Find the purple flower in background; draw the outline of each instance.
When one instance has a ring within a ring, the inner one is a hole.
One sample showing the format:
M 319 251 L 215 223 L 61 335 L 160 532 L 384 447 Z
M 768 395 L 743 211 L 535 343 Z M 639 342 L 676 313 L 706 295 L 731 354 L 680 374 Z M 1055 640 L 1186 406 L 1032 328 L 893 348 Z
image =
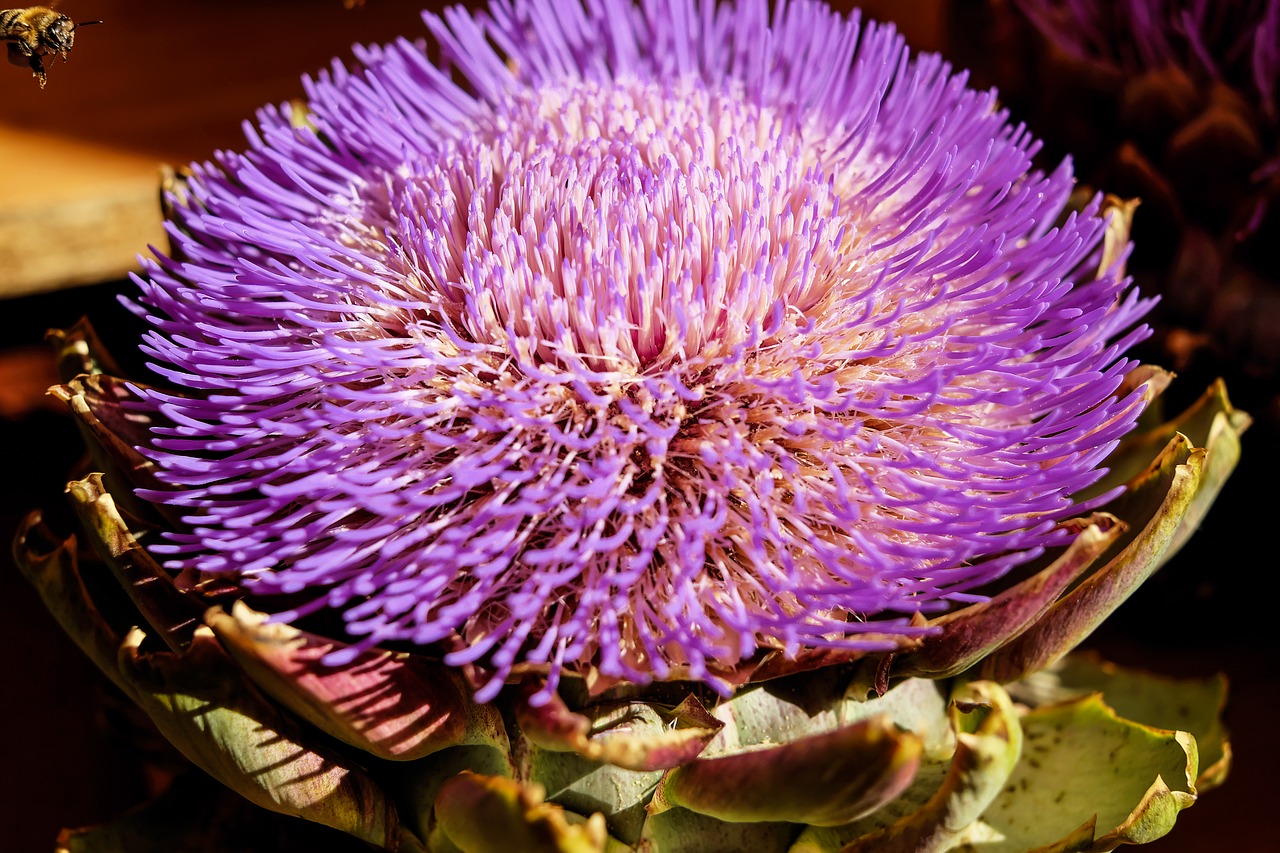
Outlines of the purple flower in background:
M 1186 0 L 1177 3 L 1154 0 L 1018 0 L 1032 27 L 1011 26 L 1008 13 L 997 15 L 1013 38 L 977 48 L 994 59 L 980 63 L 998 71 L 990 76 L 1008 96 L 1006 81 L 1022 80 L 1022 92 L 1009 100 L 1015 113 L 1028 116 L 1034 127 L 1077 155 L 1084 181 L 1113 193 L 1142 200 L 1134 226 L 1137 247 L 1129 269 L 1145 293 L 1160 293 L 1164 301 L 1153 321 L 1160 355 L 1195 385 L 1226 375 L 1238 402 L 1261 414 L 1273 430 L 1280 420 L 1280 255 L 1274 249 L 1280 234 L 1280 0 Z M 980 33 L 957 37 L 981 43 Z
M 1018 0 L 1020 4 L 1042 33 L 1072 56 L 1106 64 L 1129 74 L 1172 67 L 1183 69 L 1209 81 L 1221 82 L 1250 91 L 1264 112 L 1275 120 L 1280 83 L 1280 0 L 1185 0 L 1175 3 L 1159 0 Z
M 1064 216 L 1073 181 L 1068 163 L 1046 176 L 1030 169 L 1036 142 L 936 56 L 911 57 L 892 29 L 838 16 L 819 3 L 740 3 L 517 0 L 425 19 L 439 45 L 439 61 L 411 41 L 360 51 L 358 71 L 336 66 L 307 83 L 308 112 L 264 109 L 247 150 L 197 168 L 171 225 L 172 255 L 149 262 L 140 303 L 155 325 L 146 349 L 180 393 L 145 392 L 170 420 L 148 451 L 174 490 L 145 495 L 180 509 L 186 524 L 161 547 L 173 568 L 234 578 L 258 597 L 287 594 L 281 619 L 338 608 L 361 649 L 386 641 L 443 645 L 449 664 L 483 666 L 490 698 L 513 668 L 580 672 L 629 679 L 720 679 L 760 649 L 891 648 L 916 614 L 974 600 L 976 589 L 1071 536 L 1059 523 L 1092 507 L 1072 498 L 1101 477 L 1100 464 L 1141 412 L 1140 394 L 1117 395 L 1146 309 L 1115 263 L 1102 264 L 1105 223 L 1096 206 Z

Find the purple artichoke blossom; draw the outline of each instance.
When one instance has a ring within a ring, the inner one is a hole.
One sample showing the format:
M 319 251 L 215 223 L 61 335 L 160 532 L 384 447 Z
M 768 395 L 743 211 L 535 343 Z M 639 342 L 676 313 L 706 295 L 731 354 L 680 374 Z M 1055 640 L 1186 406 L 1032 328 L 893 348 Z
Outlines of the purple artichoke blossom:
M 263 111 L 246 154 L 225 154 L 169 187 L 170 251 L 147 263 L 136 308 L 155 325 L 144 345 L 167 388 L 127 380 L 87 323 L 51 335 L 62 384 L 53 387 L 88 439 L 92 470 L 66 485 L 79 530 L 97 557 L 33 513 L 17 532 L 14 560 L 62 627 L 184 757 L 245 799 L 237 805 L 181 787 L 115 826 L 64 836 L 90 849 L 134 836 L 174 849 L 245 846 L 207 831 L 210 802 L 268 850 L 299 838 L 296 825 L 253 823 L 252 807 L 311 820 L 367 845 L 403 853 L 822 851 L 909 853 L 1000 840 L 990 851 L 1105 848 L 1155 839 L 1230 767 L 1220 682 L 1162 682 L 1065 655 L 1187 541 L 1236 463 L 1248 417 L 1231 406 L 1221 381 L 1171 421 L 1143 413 L 1172 377 L 1129 358 L 1148 307 L 1125 277 L 1131 207 L 1081 202 L 1067 163 L 1042 174 L 1031 165 L 1037 143 L 936 56 L 910 57 L 893 30 L 839 17 L 817 3 L 744 3 L 499 0 L 485 13 L 426 18 L 437 46 L 399 41 L 308 82 L 308 106 Z
M 1045 35 L 1074 57 L 1102 63 L 1131 74 L 1177 66 L 1205 80 L 1221 82 L 1252 93 L 1263 111 L 1274 120 L 1277 116 L 1280 81 L 1280 0 L 1184 0 L 1175 4 L 1159 0 L 1121 0 L 1115 3 L 1098 0 L 1019 0 L 1019 4 Z
M 149 549 L 189 576 L 229 576 L 283 621 L 337 609 L 357 644 L 329 656 L 334 664 L 384 642 L 440 646 L 448 664 L 480 667 L 490 699 L 514 670 L 547 673 L 546 699 L 563 670 L 637 682 L 688 677 L 725 688 L 735 669 L 763 650 L 888 650 L 923 627 L 909 617 L 977 600 L 980 587 L 1074 535 L 1063 523 L 1115 494 L 1077 501 L 1142 410 L 1142 391 L 1120 392 L 1148 304 L 1129 286 L 1097 205 L 1064 215 L 1073 184 L 1069 162 L 1045 175 L 1030 166 L 1038 143 L 936 55 L 911 56 L 893 29 L 839 16 L 816 2 L 742 3 L 519 0 L 424 17 L 440 49 L 436 62 L 411 41 L 359 51 L 360 69 L 333 68 L 307 82 L 308 109 L 263 109 L 247 150 L 195 168 L 171 221 L 172 251 L 147 263 L 139 306 L 154 325 L 144 348 L 177 391 L 142 389 L 143 397 L 168 419 L 145 449 L 166 488 L 141 494 L 178 512 L 183 524 Z
M 1243 405 L 1263 413 L 1272 432 L 1280 422 L 1280 337 L 1280 262 L 1274 249 L 1280 230 L 1280 0 L 1252 0 L 1164 2 L 1157 0 L 1021 0 L 1015 5 L 954 0 L 952 50 L 985 81 L 997 85 L 1013 111 L 1051 142 L 1047 154 L 1075 153 L 1085 183 L 1125 197 L 1140 198 L 1142 207 L 1134 222 L 1135 251 L 1128 268 L 1143 291 L 1165 297 L 1152 319 L 1158 358 L 1198 381 L 1225 375 Z

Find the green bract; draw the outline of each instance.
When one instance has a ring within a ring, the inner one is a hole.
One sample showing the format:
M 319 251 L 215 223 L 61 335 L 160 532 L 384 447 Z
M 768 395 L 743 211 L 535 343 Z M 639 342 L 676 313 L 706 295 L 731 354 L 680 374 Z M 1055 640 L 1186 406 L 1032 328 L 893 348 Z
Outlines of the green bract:
M 111 826 L 63 834 L 62 849 L 87 853 L 214 850 L 371 849 L 478 853 L 524 851 L 831 853 L 861 851 L 1098 851 L 1161 837 L 1199 792 L 1224 779 L 1231 751 L 1218 719 L 1226 685 L 1157 679 L 1066 654 L 1174 552 L 1194 529 L 1239 456 L 1239 435 L 1249 422 L 1215 385 L 1189 411 L 1128 436 L 1110 461 L 1110 482 L 1129 488 L 1103 510 L 1074 522 L 1075 542 L 1012 575 L 989 599 L 922 622 L 939 630 L 888 653 L 767 653 L 739 671 L 734 695 L 723 699 L 699 684 L 605 685 L 567 678 L 548 704 L 528 701 L 543 684 L 536 672 L 514 676 L 494 703 L 476 704 L 468 672 L 404 650 L 372 649 L 335 668 L 320 661 L 343 643 L 257 614 L 232 591 L 170 577 L 145 547 L 167 523 L 164 509 L 138 500 L 133 488 L 154 485 L 149 465 L 133 448 L 150 425 L 129 406 L 133 393 L 86 323 L 52 336 L 66 384 L 53 389 L 80 421 L 98 472 L 69 484 L 68 493 L 97 559 L 84 559 L 75 539 L 56 536 L 33 514 L 15 543 L 18 563 L 66 631 L 190 761 L 238 795 L 186 778 L 159 802 Z M 130 606 L 98 604 L 105 572 L 129 593 Z M 1130 376 L 1158 393 L 1170 377 L 1154 368 Z M 296 816 L 338 832 L 325 832 L 268 813 Z

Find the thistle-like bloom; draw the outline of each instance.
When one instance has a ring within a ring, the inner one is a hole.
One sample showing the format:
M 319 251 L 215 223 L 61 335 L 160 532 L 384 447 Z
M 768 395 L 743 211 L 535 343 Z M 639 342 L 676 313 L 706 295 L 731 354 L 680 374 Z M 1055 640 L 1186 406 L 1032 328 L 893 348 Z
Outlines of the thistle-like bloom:
M 444 645 L 449 664 L 480 664 L 493 675 L 480 697 L 493 697 L 511 669 L 572 670 L 637 681 L 683 677 L 714 682 L 761 649 L 886 648 L 914 630 L 907 616 L 973 600 L 973 590 L 1071 536 L 1059 523 L 1089 508 L 1072 497 L 1101 477 L 1101 463 L 1141 412 L 1140 393 L 1118 394 L 1147 304 L 1129 288 L 1096 206 L 1065 215 L 1072 179 L 1069 163 L 1046 175 L 1030 169 L 1036 142 L 936 56 L 911 57 L 892 29 L 838 16 L 816 2 L 742 3 L 517 0 L 427 19 L 440 59 L 409 40 L 360 52 L 361 69 L 335 67 L 307 83 L 308 110 L 263 110 L 248 150 L 196 169 L 171 224 L 172 254 L 149 263 L 140 302 L 155 325 L 146 349 L 180 393 L 145 391 L 173 426 L 157 429 L 149 452 L 171 490 L 145 496 L 181 509 L 185 524 L 164 547 L 172 568 L 234 577 L 269 607 L 272 593 L 290 594 L 283 618 L 341 608 L 359 649 L 387 641 Z
M 1204 80 L 1222 82 L 1253 95 L 1264 112 L 1275 121 L 1280 95 L 1280 3 L 1275 0 L 1193 0 L 1172 4 L 1158 0 L 1121 0 L 1115 3 L 1098 0 L 1019 0 L 1019 4 L 1044 34 L 1074 57 L 1105 63 L 1125 72 L 1136 73 L 1173 67 L 1180 68 Z
M 1220 684 L 1164 683 L 1078 659 L 1054 665 L 1184 543 L 1236 463 L 1248 421 L 1217 382 L 1183 414 L 1127 432 L 1170 375 L 1126 358 L 1147 306 L 1124 279 L 1128 217 L 1079 206 L 1067 165 L 1046 176 L 1031 169 L 1032 139 L 935 57 L 911 59 L 893 32 L 804 3 L 755 3 L 499 0 L 487 14 L 427 18 L 438 47 L 400 42 L 309 83 L 309 107 L 262 113 L 249 153 L 227 155 L 171 186 L 169 255 L 149 263 L 139 307 L 157 325 L 146 343 L 168 388 L 127 380 L 86 322 L 52 336 L 63 399 L 88 440 L 93 470 L 66 487 L 83 535 L 104 566 L 33 513 L 17 531 L 15 561 L 67 633 L 182 753 L 247 803 L 180 789 L 128 820 L 127 833 L 191 847 L 181 814 L 192 801 L 249 822 L 248 804 L 318 823 L 383 850 L 416 851 L 899 853 L 977 843 L 995 852 L 1109 848 L 1156 838 L 1229 768 Z M 297 823 L 254 824 L 254 841 L 297 837 Z M 122 835 L 111 827 L 63 837 L 92 849 Z
M 1028 82 L 1022 97 L 1013 99 L 1038 129 L 1078 154 L 1084 180 L 1110 191 L 1141 198 L 1131 270 L 1141 287 L 1166 299 L 1153 322 L 1165 354 L 1180 371 L 1210 377 L 1226 375 L 1240 400 L 1280 424 L 1280 337 L 1280 257 L 1273 249 L 1280 230 L 1280 0 L 1160 2 L 1156 0 L 1020 0 L 1019 5 L 1050 46 L 1011 64 L 1013 45 L 994 46 L 997 84 L 1015 76 Z M 1029 31 L 1021 43 L 1037 42 Z

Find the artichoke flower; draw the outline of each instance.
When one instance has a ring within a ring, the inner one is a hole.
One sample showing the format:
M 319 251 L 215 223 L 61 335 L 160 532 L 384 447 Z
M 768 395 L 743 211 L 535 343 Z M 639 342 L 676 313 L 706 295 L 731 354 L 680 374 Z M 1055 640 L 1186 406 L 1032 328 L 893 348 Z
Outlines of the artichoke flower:
M 1015 115 L 1024 116 L 1051 145 L 1050 153 L 1074 155 L 1087 184 L 1141 200 L 1130 270 L 1143 290 L 1164 297 L 1153 318 L 1157 346 L 1175 368 L 1190 375 L 1229 375 L 1238 398 L 1280 424 L 1280 347 L 1275 330 L 1280 327 L 1280 263 L 1273 248 L 1280 223 L 1280 4 L 1277 0 L 1173 3 L 1152 0 L 1014 0 L 957 0 L 952 5 L 955 50 L 1002 91 Z
M 1247 420 L 1217 383 L 1183 414 L 1162 421 L 1153 404 L 1172 376 L 1128 359 L 1149 306 L 1125 277 L 1129 222 L 1095 199 L 1073 210 L 1070 163 L 1043 174 L 1030 167 L 1037 142 L 935 55 L 911 56 L 894 30 L 808 2 L 754 3 L 517 0 L 424 18 L 435 40 L 359 49 L 357 70 L 338 65 L 306 82 L 307 104 L 262 110 L 245 153 L 226 153 L 172 181 L 165 195 L 171 248 L 147 261 L 133 307 L 154 326 L 142 343 L 160 383 L 125 378 L 88 323 L 51 335 L 64 383 L 52 389 L 81 423 L 93 463 L 67 490 L 90 550 L 31 516 L 17 534 L 16 558 L 58 621 L 172 744 L 234 796 L 195 777 L 116 825 L 63 834 L 67 851 L 338 848 L 297 816 L 346 836 L 351 850 L 740 852 L 1106 850 L 1163 836 L 1180 810 L 1225 776 L 1231 751 L 1218 720 L 1224 685 L 1161 681 L 1067 654 L 1184 543 L 1234 467 Z

